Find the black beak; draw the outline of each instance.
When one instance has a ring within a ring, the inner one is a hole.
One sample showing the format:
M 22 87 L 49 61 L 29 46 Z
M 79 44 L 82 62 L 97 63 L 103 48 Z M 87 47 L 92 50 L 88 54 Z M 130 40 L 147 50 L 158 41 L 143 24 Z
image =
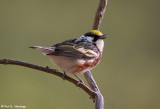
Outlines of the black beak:
M 107 36 L 107 34 L 105 34 L 101 36 L 100 35 L 99 39 L 105 39 Z

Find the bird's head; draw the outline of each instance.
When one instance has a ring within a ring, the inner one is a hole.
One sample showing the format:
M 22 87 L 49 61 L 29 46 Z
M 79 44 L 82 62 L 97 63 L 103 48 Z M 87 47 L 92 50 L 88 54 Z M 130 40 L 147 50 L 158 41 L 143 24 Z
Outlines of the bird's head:
M 99 30 L 90 30 L 92 31 L 88 32 L 84 35 L 87 39 L 89 42 L 95 42 L 100 39 L 100 40 L 104 40 L 106 38 L 106 34 L 103 35 Z
M 103 35 L 99 30 L 90 30 L 92 31 L 88 32 L 84 35 L 88 41 L 94 44 L 98 47 L 101 52 L 103 51 L 104 43 L 104 41 L 102 41 L 106 38 L 106 34 Z

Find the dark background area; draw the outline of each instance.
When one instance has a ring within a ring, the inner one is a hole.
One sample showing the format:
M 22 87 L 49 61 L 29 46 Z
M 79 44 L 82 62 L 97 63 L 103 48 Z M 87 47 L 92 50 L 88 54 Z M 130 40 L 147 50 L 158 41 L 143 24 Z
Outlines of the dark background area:
M 160 20 L 160 1 L 156 0 L 109 0 L 104 18 L 100 29 L 103 34 L 108 34 L 108 38 L 105 41 L 105 45 L 102 59 L 100 64 L 96 68 L 91 71 L 104 97 L 106 109 L 160 109 Z M 37 45 L 46 46 L 51 46 L 51 45 L 65 40 L 71 38 L 79 36 L 91 30 L 95 13 L 99 2 L 99 0 L 44 0 L 0 0 L 0 58 L 8 58 L 20 60 L 44 66 L 48 66 L 62 71 L 57 67 L 51 64 L 48 58 L 44 56 L 38 51 L 27 48 L 29 46 Z M 74 85 L 55 76 L 42 72 L 24 67 L 8 65 L 0 65 L 0 105 L 23 105 L 27 106 L 27 109 L 73 109 L 94 109 L 94 104 L 87 94 Z M 83 78 L 83 74 L 79 76 Z

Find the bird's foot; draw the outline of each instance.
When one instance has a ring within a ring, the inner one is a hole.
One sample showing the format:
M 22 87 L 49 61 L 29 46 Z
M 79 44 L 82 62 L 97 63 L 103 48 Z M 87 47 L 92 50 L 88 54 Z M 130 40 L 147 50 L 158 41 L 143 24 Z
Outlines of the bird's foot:
M 46 66 L 47 69 L 50 69 L 49 66 Z
M 65 76 L 67 76 L 66 72 L 64 72 L 62 78 L 64 80 L 65 80 Z
M 84 83 L 82 79 L 75 74 L 74 74 L 78 79 L 77 86 L 79 86 L 79 85 Z

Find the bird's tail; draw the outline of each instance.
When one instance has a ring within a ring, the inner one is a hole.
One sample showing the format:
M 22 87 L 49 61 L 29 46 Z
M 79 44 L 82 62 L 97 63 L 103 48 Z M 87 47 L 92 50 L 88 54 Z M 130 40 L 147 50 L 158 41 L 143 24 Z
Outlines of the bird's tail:
M 36 46 L 31 46 L 28 48 L 36 49 L 42 51 L 44 55 L 50 54 L 54 52 L 54 47 L 48 47 Z

